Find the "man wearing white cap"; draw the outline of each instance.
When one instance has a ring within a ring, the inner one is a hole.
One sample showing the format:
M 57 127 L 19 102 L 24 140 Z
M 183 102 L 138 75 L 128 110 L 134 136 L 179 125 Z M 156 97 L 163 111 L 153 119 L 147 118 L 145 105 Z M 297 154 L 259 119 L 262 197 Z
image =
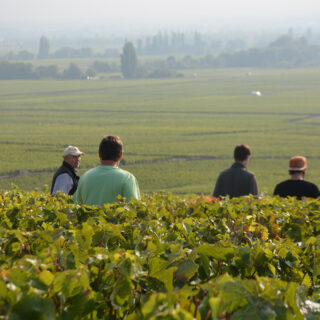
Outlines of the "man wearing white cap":
M 78 185 L 79 177 L 77 174 L 77 169 L 79 168 L 81 157 L 84 153 L 80 151 L 77 147 L 73 146 L 69 146 L 64 150 L 63 157 L 64 160 L 61 167 L 54 174 L 52 183 L 51 192 L 52 195 L 55 195 L 57 191 L 61 191 L 66 194 L 70 195 L 74 194 L 76 190 Z
M 304 180 L 304 177 L 307 166 L 307 161 L 305 157 L 299 156 L 295 156 L 290 159 L 289 164 L 289 169 L 288 167 L 289 173 L 291 178 L 278 184 L 275 188 L 274 195 L 278 195 L 281 197 L 286 197 L 288 196 L 297 197 L 297 199 L 302 199 L 300 198 L 305 197 L 316 198 L 320 196 L 318 187 L 314 184 L 310 182 Z

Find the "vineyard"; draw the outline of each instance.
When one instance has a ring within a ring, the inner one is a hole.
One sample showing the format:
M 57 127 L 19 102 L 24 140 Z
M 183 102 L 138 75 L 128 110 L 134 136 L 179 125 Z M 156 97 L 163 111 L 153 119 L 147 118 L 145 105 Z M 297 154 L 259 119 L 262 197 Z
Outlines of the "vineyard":
M 142 201 L 124 202 L 120 199 L 103 207 L 76 206 L 70 198 L 63 195 L 52 197 L 40 192 L 23 192 L 17 189 L 2 191 L 0 201 L 0 319 L 126 319 L 130 320 L 147 319 L 266 319 L 320 319 L 320 202 L 314 200 L 306 201 L 272 198 L 254 199 L 249 197 L 215 202 L 212 198 L 184 199 L 166 194 L 145 195 Z
M 276 184 L 288 178 L 288 159 L 297 154 L 307 157 L 308 162 L 307 179 L 320 186 L 320 159 L 319 154 L 320 120 L 319 104 L 320 98 L 320 69 L 253 69 L 227 69 L 189 70 L 183 78 L 161 79 L 108 79 L 93 81 L 36 80 L 32 81 L 1 81 L 0 92 L 0 189 L 10 189 L 12 183 L 24 190 L 41 189 L 44 184 L 51 185 L 53 174 L 61 164 L 63 150 L 69 145 L 75 145 L 85 153 L 80 166 L 80 176 L 86 171 L 99 163 L 97 152 L 101 138 L 108 134 L 120 136 L 124 144 L 123 168 L 134 174 L 142 191 L 148 193 L 165 190 L 177 195 L 211 194 L 219 173 L 232 165 L 234 145 L 245 143 L 251 147 L 252 155 L 248 169 L 256 174 L 259 193 L 272 195 Z M 261 90 L 263 96 L 255 97 L 250 95 L 251 90 Z M 199 74 L 196 79 L 192 77 L 193 72 Z

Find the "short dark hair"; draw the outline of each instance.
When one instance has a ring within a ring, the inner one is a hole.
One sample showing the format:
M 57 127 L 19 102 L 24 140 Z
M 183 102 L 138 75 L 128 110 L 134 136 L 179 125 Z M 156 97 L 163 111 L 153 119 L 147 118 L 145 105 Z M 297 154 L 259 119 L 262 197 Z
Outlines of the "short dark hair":
M 237 145 L 234 150 L 234 157 L 235 161 L 243 161 L 247 159 L 251 154 L 251 152 L 250 147 L 244 144 L 240 144 L 242 145 Z
M 118 161 L 122 153 L 123 145 L 122 141 L 121 140 L 118 136 L 104 136 L 100 143 L 99 148 L 99 154 L 102 160 L 109 160 Z
M 296 174 L 301 174 L 301 173 L 305 174 L 305 170 L 289 170 L 289 174 L 291 175 Z

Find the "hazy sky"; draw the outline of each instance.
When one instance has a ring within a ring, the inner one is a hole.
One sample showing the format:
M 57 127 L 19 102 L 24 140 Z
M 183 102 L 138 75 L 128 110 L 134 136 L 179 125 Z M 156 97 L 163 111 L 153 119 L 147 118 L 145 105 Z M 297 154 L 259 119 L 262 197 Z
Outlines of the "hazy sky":
M 210 25 L 241 26 L 272 27 L 279 25 L 290 27 L 297 25 L 304 27 L 312 26 L 317 23 L 320 18 L 320 1 L 315 0 L 206 0 L 89 0 L 0 0 L 0 25 L 5 23 L 13 25 L 30 24 L 42 26 L 48 25 L 61 26 L 67 22 L 77 27 L 101 24 L 117 27 L 123 30 L 128 30 L 146 27 L 167 28 L 205 28 Z

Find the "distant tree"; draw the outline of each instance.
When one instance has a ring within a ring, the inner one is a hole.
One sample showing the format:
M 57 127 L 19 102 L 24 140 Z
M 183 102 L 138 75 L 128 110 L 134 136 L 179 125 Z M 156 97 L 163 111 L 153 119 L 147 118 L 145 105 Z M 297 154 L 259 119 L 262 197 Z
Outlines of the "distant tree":
M 148 68 L 146 66 L 142 65 L 138 65 L 136 69 L 136 77 L 139 78 L 147 78 L 148 76 Z
M 38 77 L 41 78 L 57 78 L 58 76 L 58 67 L 55 65 L 51 65 L 47 66 L 41 66 L 37 67 L 35 71 Z
M 137 50 L 138 54 L 142 54 L 143 52 L 143 40 L 139 38 L 137 41 Z
M 62 77 L 65 79 L 69 79 L 70 80 L 75 79 L 79 79 L 83 78 L 83 74 L 81 70 L 76 64 L 72 63 L 69 66 L 69 68 L 64 70 L 63 73 Z
M 34 58 L 34 54 L 31 53 L 25 50 L 21 51 L 17 54 L 16 59 L 19 60 L 33 60 Z
M 94 70 L 90 68 L 88 68 L 85 73 L 85 76 L 88 80 L 88 78 L 92 78 L 96 77 L 96 73 L 95 70 Z
M 174 56 L 169 56 L 166 61 L 167 65 L 167 66 L 169 69 L 173 69 L 176 68 L 176 60 Z
M 192 56 L 188 55 L 185 55 L 187 56 L 184 56 L 181 62 L 184 68 L 191 68 L 195 66 L 193 65 L 197 62 L 196 61 Z
M 60 59 L 67 58 L 72 58 L 74 54 L 74 49 L 67 47 L 63 47 L 53 53 L 53 57 L 56 58 Z
M 54 52 L 53 57 L 57 58 L 61 59 L 60 58 L 64 59 L 65 58 L 89 58 L 93 56 L 92 49 L 88 48 L 86 48 L 76 49 L 68 47 L 64 47 Z
M 39 51 L 38 55 L 38 59 L 47 59 L 49 56 L 49 49 L 50 47 L 48 38 L 47 38 L 44 36 L 43 35 L 40 39 Z
M 288 35 L 285 35 L 281 36 L 269 44 L 269 47 L 276 47 L 280 48 L 287 47 L 287 48 L 292 47 L 304 47 L 308 46 L 308 43 L 306 38 L 305 37 L 297 38 L 292 37 L 294 36 Z
M 90 48 L 81 48 L 79 51 L 79 58 L 91 58 L 93 55 L 92 49 Z
M 111 67 L 110 66 L 107 62 L 99 61 L 94 61 L 93 65 L 93 69 L 97 72 L 106 73 L 111 71 Z
M 214 59 L 212 55 L 208 54 L 204 56 L 201 60 L 202 60 L 201 63 L 202 67 L 212 67 L 214 62 Z
M 16 57 L 13 51 L 11 51 L 7 53 L 3 58 L 5 60 L 12 60 L 16 59 Z
M 157 69 L 155 70 L 149 74 L 149 77 L 152 78 L 169 78 L 176 77 L 177 75 L 176 71 L 167 69 Z
M 32 64 L 18 63 L 1 62 L 0 65 L 0 80 L 22 79 L 36 79 L 37 75 L 33 72 L 33 68 Z
M 134 47 L 132 43 L 130 42 L 126 42 L 123 48 L 123 52 L 121 55 L 121 71 L 124 77 L 127 78 L 133 78 L 136 76 L 137 62 L 136 52 Z
M 195 47 L 199 47 L 202 46 L 202 42 L 200 33 L 196 32 L 194 34 L 193 44 Z

